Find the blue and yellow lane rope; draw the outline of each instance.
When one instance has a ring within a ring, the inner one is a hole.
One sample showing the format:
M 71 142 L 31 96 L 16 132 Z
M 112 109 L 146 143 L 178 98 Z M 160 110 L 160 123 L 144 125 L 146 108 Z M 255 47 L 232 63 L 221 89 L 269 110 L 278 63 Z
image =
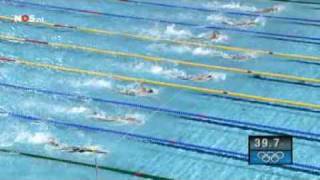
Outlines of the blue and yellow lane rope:
M 284 59 L 297 61 L 304 62 L 311 62 L 320 63 L 320 56 L 314 56 L 298 54 L 291 54 L 278 52 L 274 52 L 266 50 L 252 49 L 248 48 L 236 47 L 235 46 L 212 44 L 194 41 L 180 40 L 165 39 L 157 37 L 144 35 L 138 35 L 127 33 L 121 32 L 117 32 L 105 30 L 69 25 L 57 24 L 46 22 L 15 22 L 18 23 L 22 23 L 32 25 L 47 26 L 45 27 L 57 29 L 60 28 L 65 28 L 78 31 L 80 32 L 98 34 L 106 36 L 122 36 L 128 38 L 135 39 L 143 41 L 151 41 L 165 43 L 170 44 L 183 45 L 206 48 L 223 50 L 227 51 L 231 51 L 243 53 L 253 53 L 259 55 L 266 55 Z M 9 17 L 5 16 L 0 16 L 0 20 L 14 22 L 14 18 Z
M 101 54 L 114 56 L 127 57 L 134 59 L 141 59 L 147 61 L 159 63 L 170 63 L 177 64 L 185 66 L 200 68 L 211 70 L 216 70 L 248 75 L 250 76 L 257 77 L 273 79 L 278 79 L 283 80 L 289 82 L 294 82 L 306 85 L 311 84 L 320 84 L 320 79 L 312 78 L 300 77 L 291 75 L 283 74 L 272 73 L 268 72 L 256 71 L 244 69 L 229 67 L 212 65 L 204 64 L 181 60 L 158 57 L 126 52 L 108 50 L 76 45 L 74 44 L 56 43 L 31 39 L 22 38 L 14 36 L 0 35 L 0 40 L 4 40 L 14 42 L 19 42 L 21 43 L 25 42 L 40 45 L 46 45 L 52 47 L 58 48 L 78 50 L 88 52 Z

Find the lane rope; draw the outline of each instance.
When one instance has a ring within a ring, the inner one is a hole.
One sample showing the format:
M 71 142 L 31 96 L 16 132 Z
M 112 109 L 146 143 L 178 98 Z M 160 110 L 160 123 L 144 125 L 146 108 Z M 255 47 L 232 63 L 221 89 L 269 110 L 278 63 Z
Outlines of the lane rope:
M 271 1 L 275 1 L 287 3 L 292 3 L 303 4 L 316 5 L 320 5 L 320 3 L 318 2 L 305 1 L 291 0 L 273 0 Z
M 295 35 L 284 34 L 272 33 L 258 31 L 239 29 L 241 28 L 232 28 L 223 26 L 205 25 L 201 25 L 190 23 L 172 21 L 160 19 L 143 17 L 126 15 L 115 14 L 102 12 L 99 12 L 91 10 L 86 10 L 71 8 L 49 5 L 44 5 L 35 3 L 25 2 L 13 0 L 3 0 L 0 2 L 3 2 L 7 4 L 12 5 L 18 4 L 22 8 L 27 6 L 36 7 L 46 8 L 50 10 L 53 9 L 53 10 L 78 12 L 83 13 L 87 13 L 97 15 L 107 16 L 111 17 L 120 18 L 132 19 L 136 20 L 154 22 L 166 24 L 174 24 L 184 26 L 188 26 L 193 28 L 204 29 L 214 29 L 224 31 L 238 32 L 242 33 L 251 34 L 255 36 L 258 35 L 265 35 L 267 39 L 267 37 L 282 37 L 293 38 L 298 39 L 295 41 L 298 41 L 302 43 L 315 43 L 312 41 L 320 41 L 320 38 L 316 37 L 301 36 Z M 309 40 L 313 40 L 308 42 L 306 41 L 301 41 L 301 39 Z M 273 41 L 275 39 L 269 38 Z
M 253 49 L 237 47 L 226 45 L 222 45 L 205 43 L 192 41 L 180 40 L 164 39 L 157 37 L 153 36 L 141 35 L 137 35 L 128 33 L 109 31 L 106 30 L 89 28 L 76 26 L 60 24 L 56 24 L 47 22 L 15 22 L 13 18 L 5 16 L 0 16 L 0 20 L 8 21 L 18 23 L 22 23 L 30 25 L 37 25 L 44 26 L 49 28 L 58 29 L 62 28 L 74 30 L 81 32 L 96 34 L 108 36 L 121 36 L 133 39 L 141 40 L 142 41 L 146 41 L 161 42 L 169 44 L 178 44 L 190 46 L 209 48 L 216 49 L 246 53 L 253 53 L 261 55 L 266 55 L 275 57 L 279 58 L 283 58 L 287 60 L 301 61 L 304 62 L 316 62 L 320 63 L 320 56 L 314 56 L 295 54 L 291 54 L 279 53 L 266 50 Z
M 140 5 L 140 4 L 144 5 L 155 6 L 170 8 L 181 9 L 186 9 L 190 10 L 206 12 L 213 13 L 220 13 L 225 14 L 242 16 L 255 17 L 260 17 L 272 19 L 276 19 L 290 21 L 313 22 L 312 23 L 317 22 L 315 23 L 320 23 L 320 20 L 316 19 L 299 18 L 291 17 L 287 17 L 270 15 L 260 14 L 262 13 L 248 12 L 250 11 L 244 12 L 228 11 L 215 9 L 211 9 L 203 7 L 195 7 L 183 5 L 179 5 L 166 3 L 162 3 L 145 1 L 129 0 L 124 1 L 116 0 L 108 0 L 110 1 L 122 3 L 126 3 L 127 2 Z M 320 24 L 318 24 L 319 25 L 320 27 Z
M 47 124 L 51 124 L 57 127 L 64 127 L 75 128 L 80 130 L 105 133 L 128 138 L 128 139 L 144 143 L 173 148 L 196 153 L 228 158 L 231 159 L 248 162 L 248 155 L 243 153 L 236 152 L 223 149 L 215 148 L 204 146 L 197 145 L 183 142 L 168 140 L 155 137 L 131 133 L 109 129 L 89 126 L 70 123 L 66 123 L 66 121 L 49 120 L 40 118 L 41 117 L 29 116 L 10 112 L 6 112 L 8 116 L 13 117 L 18 120 L 26 122 L 42 122 Z M 276 166 L 270 166 L 275 167 L 284 168 L 295 172 L 297 171 L 309 174 L 316 175 L 320 175 L 320 167 L 306 164 L 294 163 L 292 165 Z
M 203 93 L 211 95 L 216 95 L 226 97 L 238 98 L 250 101 L 255 101 L 270 104 L 280 105 L 284 107 L 290 108 L 301 108 L 305 110 L 313 110 L 316 112 L 320 111 L 320 104 L 314 104 L 303 102 L 294 101 L 285 99 L 280 99 L 258 96 L 247 94 L 228 91 L 216 89 L 211 89 L 193 86 L 186 85 L 167 82 L 151 80 L 142 78 L 138 78 L 120 75 L 107 72 L 102 72 L 79 69 L 68 67 L 60 66 L 49 64 L 37 63 L 29 61 L 19 60 L 14 62 L 32 67 L 43 68 L 59 71 L 82 74 L 87 75 L 100 77 L 107 78 L 113 78 L 111 79 L 127 82 L 131 82 L 145 84 L 153 85 L 184 90 L 191 91 L 202 94 Z
M 5 153 L 7 153 L 13 155 L 25 156 L 26 157 L 44 160 L 53 161 L 61 163 L 86 167 L 93 168 L 97 168 L 100 170 L 104 170 L 122 174 L 125 174 L 138 177 L 141 178 L 149 179 L 162 180 L 173 180 L 170 178 L 162 177 L 157 175 L 153 175 L 141 172 L 138 172 L 120 168 L 102 165 L 99 165 L 82 162 L 66 159 L 65 159 L 54 157 L 43 155 L 36 154 L 9 149 L 0 149 L 0 152 Z
M 304 131 L 286 128 L 253 123 L 246 121 L 242 121 L 230 119 L 223 118 L 201 114 L 164 108 L 128 102 L 108 99 L 104 99 L 68 93 L 42 89 L 26 87 L 3 83 L 0 82 L 0 86 L 4 88 L 35 93 L 39 93 L 44 95 L 57 97 L 57 96 L 65 100 L 75 100 L 79 102 L 83 102 L 85 100 L 104 104 L 108 104 L 116 106 L 128 107 L 140 110 L 140 109 L 145 110 L 164 113 L 180 119 L 194 121 L 200 123 L 212 124 L 232 128 L 236 128 L 244 130 L 251 130 L 260 132 L 264 132 L 272 134 L 283 134 L 292 136 L 298 139 L 304 139 L 304 140 L 320 142 L 320 134 Z
M 47 45 L 51 47 L 78 50 L 88 52 L 101 54 L 114 56 L 119 57 L 128 57 L 134 60 L 138 59 L 141 60 L 158 63 L 168 63 L 177 64 L 190 67 L 194 67 L 199 68 L 211 70 L 216 70 L 235 73 L 240 74 L 248 75 L 261 80 L 268 79 L 278 79 L 283 80 L 281 82 L 286 83 L 290 83 L 294 82 L 296 84 L 308 86 L 319 87 L 320 79 L 303 77 L 296 76 L 284 74 L 274 73 L 244 69 L 229 67 L 212 65 L 197 63 L 193 62 L 189 60 L 188 61 L 176 59 L 172 59 L 152 56 L 145 55 L 141 54 L 131 53 L 125 52 L 100 49 L 72 44 L 58 43 L 53 43 L 49 42 L 30 39 L 21 38 L 13 36 L 6 36 L 0 35 L 0 39 L 8 41 L 21 42 L 25 42 L 34 44 L 39 45 Z

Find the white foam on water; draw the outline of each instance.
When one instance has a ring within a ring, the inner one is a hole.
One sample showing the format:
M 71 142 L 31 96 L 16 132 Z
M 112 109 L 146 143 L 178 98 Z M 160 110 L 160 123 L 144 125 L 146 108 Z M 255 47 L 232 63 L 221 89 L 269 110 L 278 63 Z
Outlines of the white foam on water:
M 237 19 L 229 18 L 219 14 L 215 14 L 207 16 L 207 21 L 214 24 L 217 23 L 224 24 L 237 27 L 247 27 L 259 25 L 260 26 L 265 26 L 266 20 L 266 19 L 262 17 L 258 17 L 253 19 L 254 18 L 243 18 Z M 227 36 L 225 34 L 223 38 L 224 39 L 220 39 L 220 41 L 223 40 L 227 40 Z M 237 25 L 243 23 L 244 25 Z M 248 25 L 246 25 L 244 24 L 248 23 Z M 254 23 L 255 24 L 250 24 L 250 23 Z
M 213 56 L 211 57 L 216 56 L 214 57 L 219 56 L 223 56 L 224 53 L 222 51 L 218 51 L 213 49 L 204 48 L 200 47 L 196 47 L 198 48 L 193 49 L 192 53 L 193 55 L 202 56 Z
M 0 136 L 0 146 L 5 147 L 13 146 L 13 145 L 17 143 L 22 144 L 45 144 L 47 143 L 49 139 L 53 137 L 49 132 L 45 132 L 46 131 L 48 130 L 44 129 L 42 130 L 43 132 L 30 132 L 30 130 L 24 126 L 18 123 L 14 124 L 13 124 L 6 127 L 6 130 L 3 131 Z
M 54 107 L 49 107 L 48 109 L 50 108 L 51 110 L 52 111 L 56 113 L 61 113 L 65 114 L 63 113 L 72 114 L 77 114 L 86 113 L 92 111 L 89 108 L 82 106 L 68 107 L 70 106 L 63 106 L 55 105 Z
M 166 75 L 172 77 L 174 77 L 183 75 L 187 74 L 183 71 L 175 68 L 171 69 L 166 69 L 160 66 L 156 65 L 155 65 L 153 66 L 152 66 L 150 70 L 153 74 Z
M 90 111 L 88 108 L 81 106 L 77 107 L 73 107 L 67 111 L 70 113 L 82 113 Z
M 170 25 L 166 27 L 165 34 L 166 35 L 170 37 L 182 38 L 191 37 L 192 37 L 192 33 L 190 31 L 176 28 L 177 27 L 173 24 L 174 25 Z
M 151 36 L 161 38 L 168 38 L 183 39 L 188 38 L 193 36 L 192 32 L 186 29 L 178 28 L 177 29 L 176 25 L 172 24 L 173 25 L 168 25 L 164 28 L 162 28 L 157 25 L 154 27 L 149 29 L 145 29 L 141 31 L 143 35 L 144 34 L 151 35 Z
M 199 47 L 197 48 L 195 48 L 192 52 L 193 55 L 197 55 L 204 56 L 209 55 L 213 52 L 209 49 L 207 49 Z
M 44 144 L 48 143 L 49 139 L 53 137 L 52 136 L 50 133 L 38 132 L 34 133 L 26 132 L 22 132 L 18 133 L 15 139 L 16 144 L 17 143 L 21 143 L 38 144 Z
M 206 20 L 210 22 L 216 23 L 220 23 L 224 21 L 229 21 L 230 18 L 227 17 L 220 14 L 213 14 L 208 16 L 207 16 Z
M 208 48 L 199 47 L 181 46 L 167 46 L 159 44 L 152 44 L 154 45 L 150 45 L 148 48 L 152 50 L 163 51 L 169 51 L 180 54 L 184 54 L 189 53 L 196 56 L 219 56 L 221 52 L 214 49 Z M 209 37 L 209 35 L 205 34 L 200 34 L 198 38 L 205 37 Z M 221 36 L 219 40 L 219 38 L 215 41 L 220 41 L 218 40 L 225 41 L 221 39 L 227 39 L 227 37 Z M 180 69 L 179 71 L 181 71 Z M 169 73 L 170 75 L 170 72 Z
M 188 46 L 180 45 L 175 46 L 171 45 L 159 44 L 152 44 L 148 46 L 148 49 L 152 51 L 159 51 L 174 52 L 179 54 L 183 54 L 189 52 L 193 51 L 192 50 L 192 48 Z
M 134 69 L 139 71 L 151 73 L 157 75 L 163 75 L 167 77 L 173 78 L 179 76 L 184 76 L 186 73 L 183 71 L 176 68 L 166 68 L 159 65 L 146 65 L 143 63 L 139 63 L 134 66 Z
M 112 82 L 106 80 L 98 79 L 88 79 L 86 80 L 79 80 L 72 83 L 73 86 L 78 87 L 89 87 L 100 88 L 104 88 L 111 89 L 112 87 Z
M 252 6 L 242 5 L 241 3 L 237 2 L 232 2 L 228 4 L 225 4 L 221 5 L 221 8 L 226 9 L 233 9 L 245 11 L 256 11 L 257 9 L 256 7 Z
M 188 46 L 173 46 L 167 49 L 170 49 L 168 50 L 181 54 L 183 54 L 187 52 L 192 52 L 193 48 L 192 48 Z
M 209 74 L 213 76 L 213 80 L 216 81 L 225 81 L 227 77 L 228 76 L 224 73 L 221 73 L 213 72 Z
M 256 11 L 257 9 L 257 8 L 253 6 L 243 5 L 241 3 L 237 2 L 233 2 L 226 4 L 227 3 L 223 3 L 216 1 L 212 1 L 214 2 L 211 2 L 204 4 L 204 7 L 214 9 L 229 9 L 233 10 L 250 11 Z

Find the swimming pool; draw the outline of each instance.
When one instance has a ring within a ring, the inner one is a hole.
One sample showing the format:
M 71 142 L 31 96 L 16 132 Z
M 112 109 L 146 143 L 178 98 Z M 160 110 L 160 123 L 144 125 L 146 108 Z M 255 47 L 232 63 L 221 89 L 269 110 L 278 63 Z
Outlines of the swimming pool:
M 158 4 L 150 0 L 125 2 L 112 0 L 80 1 L 26 1 L 2 0 L 0 11 L 0 47 L 0 77 L 1 137 L 0 142 L 2 179 L 158 179 L 319 179 L 320 170 L 319 141 L 320 79 L 319 34 L 320 20 L 314 19 L 320 15 L 316 5 L 266 1 L 200 1 L 180 0 L 175 2 L 163 0 Z M 294 136 L 294 164 L 285 166 L 249 166 L 247 160 L 248 136 L 256 134 L 285 134 Z M 109 153 L 105 154 L 70 152 L 53 146 L 52 139 L 64 146 L 94 148 Z M 154 95 L 138 96 L 125 95 L 121 92 L 139 87 L 153 88 Z M 138 119 L 139 123 L 101 121 L 105 115 Z M 280 12 L 255 17 L 254 12 L 277 4 Z M 192 81 L 188 76 L 210 74 L 213 78 L 208 81 Z M 34 22 L 14 22 L 14 18 L 23 15 L 35 16 Z M 238 27 L 227 23 L 236 23 L 251 20 L 257 25 Z M 213 31 L 219 32 L 219 38 L 212 42 L 208 38 Z

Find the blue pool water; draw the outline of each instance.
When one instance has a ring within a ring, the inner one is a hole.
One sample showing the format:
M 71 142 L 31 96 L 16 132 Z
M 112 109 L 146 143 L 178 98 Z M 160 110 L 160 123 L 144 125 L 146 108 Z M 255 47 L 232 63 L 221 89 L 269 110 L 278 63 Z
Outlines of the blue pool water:
M 158 94 L 148 97 L 136 97 L 120 94 L 117 89 L 133 87 L 136 83 L 120 81 L 115 79 L 57 71 L 43 68 L 36 68 L 14 63 L 0 63 L 0 108 L 5 111 L 44 119 L 115 130 L 224 150 L 247 154 L 248 136 L 262 133 L 254 131 L 191 121 L 166 113 L 111 104 L 90 100 L 84 100 L 8 87 L 3 84 L 41 89 L 109 100 L 113 100 L 194 113 L 258 124 L 298 130 L 313 133 L 319 133 L 319 112 L 311 112 L 206 95 L 196 92 L 155 85 L 145 85 L 155 89 Z M 318 175 L 277 167 L 248 165 L 248 162 L 136 141 L 124 136 L 96 131 L 89 131 L 41 122 L 23 121 L 19 118 L 4 113 L 0 115 L 0 148 L 94 164 L 101 166 L 107 166 L 176 179 L 238 179 L 319 179 Z M 284 99 L 315 104 L 320 104 L 320 87 L 258 79 L 245 75 L 221 71 L 216 71 L 167 63 L 155 63 L 144 61 L 138 58 L 126 58 L 74 50 L 57 48 L 27 43 L 16 43 L 0 40 L 0 57 L 19 58 L 38 63 L 43 63 L 88 70 L 106 72 L 133 77 L 213 89 L 218 89 L 272 98 Z M 147 21 L 119 18 L 25 6 L 15 6 L 0 1 L 0 16 L 9 16 L 29 14 L 42 18 L 47 22 L 142 35 L 173 39 L 185 39 L 189 40 L 202 36 L 206 37 L 213 31 L 202 27 L 211 25 L 225 27 L 221 22 L 227 19 L 250 19 L 249 17 L 154 6 L 121 2 L 110 0 L 85 0 L 73 1 L 59 0 L 53 1 L 33 0 L 28 2 L 118 14 L 190 23 L 200 25 L 193 27 Z M 249 61 L 242 61 L 225 58 L 229 54 L 235 53 L 222 50 L 163 43 L 155 41 L 144 41 L 118 36 L 107 36 L 64 29 L 55 29 L 4 21 L 0 21 L 0 34 L 52 42 L 75 44 L 83 46 L 176 59 L 205 64 L 231 67 L 320 79 L 319 64 L 287 60 L 271 56 L 254 55 Z M 12 153 L 0 153 L 1 179 L 140 179 L 140 177 L 58 162 L 31 158 Z M 320 13 L 313 6 L 288 3 L 278 3 L 266 0 L 234 1 L 200 1 L 180 0 L 176 1 L 162 0 L 161 3 L 216 9 L 227 11 L 244 12 L 279 5 L 281 11 L 270 15 L 314 19 L 319 17 Z M 292 54 L 319 56 L 320 45 L 267 39 L 239 32 L 221 31 L 222 35 L 227 38 L 215 43 L 220 44 Z M 302 25 L 261 17 L 257 17 L 258 26 L 242 28 L 245 30 L 313 37 L 317 37 L 320 32 L 319 26 Z M 320 167 L 320 143 L 312 141 L 294 138 L 294 163 Z M 68 146 L 94 146 L 109 152 L 107 155 L 72 153 L 57 150 L 46 143 L 51 137 Z M 102 122 L 91 117 L 95 111 L 100 114 L 123 115 L 139 118 L 143 123 L 138 125 L 130 124 Z M 174 75 L 200 74 L 213 72 L 216 79 L 206 82 L 196 82 L 177 79 Z

